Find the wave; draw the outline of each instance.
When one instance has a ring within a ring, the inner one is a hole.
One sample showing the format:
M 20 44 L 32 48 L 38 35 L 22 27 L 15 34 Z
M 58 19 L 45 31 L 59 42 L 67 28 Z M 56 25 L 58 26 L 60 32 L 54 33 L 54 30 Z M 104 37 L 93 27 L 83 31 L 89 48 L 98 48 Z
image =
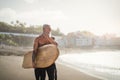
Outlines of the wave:
M 119 63 L 120 59 L 120 51 L 105 51 L 101 52 L 97 52 L 78 54 L 80 53 L 69 54 L 61 55 L 59 58 L 59 62 L 66 64 L 73 67 L 74 68 L 76 68 L 81 71 L 81 70 L 90 74 L 94 75 L 98 77 L 100 77 L 106 80 L 120 80 L 120 63 L 119 65 L 120 61 Z

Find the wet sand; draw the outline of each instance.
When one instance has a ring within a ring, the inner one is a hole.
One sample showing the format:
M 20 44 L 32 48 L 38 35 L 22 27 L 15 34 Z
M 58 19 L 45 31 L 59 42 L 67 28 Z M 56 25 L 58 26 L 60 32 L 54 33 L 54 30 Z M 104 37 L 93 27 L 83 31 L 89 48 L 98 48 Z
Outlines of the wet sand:
M 22 63 L 23 57 L 17 56 L 0 56 L 0 80 L 35 80 L 34 71 L 33 69 L 23 69 L 22 67 Z M 58 75 L 58 80 L 102 80 L 94 77 L 93 77 L 81 72 L 74 69 L 66 66 L 64 65 L 62 65 L 57 62 L 56 63 Z M 48 80 L 47 78 L 46 80 Z

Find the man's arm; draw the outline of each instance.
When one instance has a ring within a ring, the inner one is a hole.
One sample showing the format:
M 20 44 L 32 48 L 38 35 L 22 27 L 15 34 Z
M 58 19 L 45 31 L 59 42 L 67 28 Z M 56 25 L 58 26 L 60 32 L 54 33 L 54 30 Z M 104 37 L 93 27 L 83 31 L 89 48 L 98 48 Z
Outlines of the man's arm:
M 37 37 L 34 41 L 34 45 L 33 48 L 35 55 L 37 53 L 38 47 L 38 39 Z
M 38 48 L 38 39 L 37 37 L 34 41 L 33 50 L 32 60 L 33 62 L 34 63 L 37 52 Z

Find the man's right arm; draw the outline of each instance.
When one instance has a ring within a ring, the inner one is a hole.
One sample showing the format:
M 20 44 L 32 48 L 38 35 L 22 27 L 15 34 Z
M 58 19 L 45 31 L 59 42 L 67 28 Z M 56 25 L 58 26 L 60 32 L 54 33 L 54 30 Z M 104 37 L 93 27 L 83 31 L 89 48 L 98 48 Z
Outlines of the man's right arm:
M 34 41 L 33 50 L 33 54 L 32 56 L 33 68 L 35 64 L 34 65 L 36 54 L 37 54 L 38 44 L 38 39 L 37 37 Z
M 34 43 L 33 50 L 35 54 L 37 53 L 38 45 L 38 39 L 37 37 L 34 41 Z

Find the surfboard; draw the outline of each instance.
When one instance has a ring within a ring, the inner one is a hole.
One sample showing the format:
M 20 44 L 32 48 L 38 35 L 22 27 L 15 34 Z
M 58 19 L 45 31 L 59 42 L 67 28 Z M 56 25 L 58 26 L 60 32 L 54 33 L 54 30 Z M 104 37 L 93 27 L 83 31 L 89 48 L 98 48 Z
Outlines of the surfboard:
M 35 63 L 34 61 L 35 65 L 35 68 L 43 68 L 48 67 L 54 63 L 58 57 L 59 55 L 59 50 L 57 46 L 53 44 L 47 44 L 49 45 L 45 45 L 39 48 L 38 51 L 38 52 L 35 58 Z M 33 68 L 32 61 L 32 57 L 33 51 L 29 51 L 26 53 L 25 54 L 23 58 L 23 62 L 22 67 L 26 69 L 31 68 Z

